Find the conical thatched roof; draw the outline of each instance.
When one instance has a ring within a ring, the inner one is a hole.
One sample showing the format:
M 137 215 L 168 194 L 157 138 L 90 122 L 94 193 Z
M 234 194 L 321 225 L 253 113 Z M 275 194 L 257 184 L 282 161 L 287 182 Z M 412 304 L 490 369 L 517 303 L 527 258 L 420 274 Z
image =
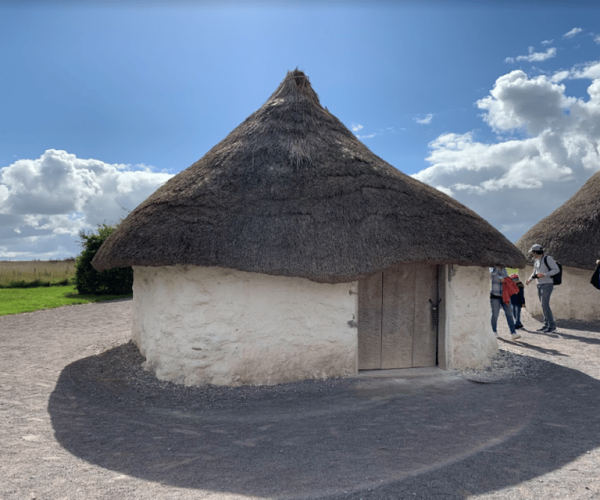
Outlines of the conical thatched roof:
M 503 265 L 514 267 L 524 265 L 523 256 L 504 236 L 476 214 L 445 194 L 402 173 L 375 155 L 322 105 L 303 72 L 296 70 L 289 73 L 268 101 L 197 162 L 170 180 L 133 211 L 103 245 L 93 261 L 97 270 L 134 265 L 161 266 L 184 264 L 215 266 L 268 274 L 302 277 L 321 282 L 346 282 L 382 270 L 395 263 L 422 262 L 484 266 Z
M 588 270 L 595 269 L 596 261 L 599 257 L 600 245 L 600 171 L 591 177 L 571 198 L 547 217 L 540 221 L 521 237 L 516 245 L 526 255 L 533 244 L 541 244 L 546 252 L 567 266 Z

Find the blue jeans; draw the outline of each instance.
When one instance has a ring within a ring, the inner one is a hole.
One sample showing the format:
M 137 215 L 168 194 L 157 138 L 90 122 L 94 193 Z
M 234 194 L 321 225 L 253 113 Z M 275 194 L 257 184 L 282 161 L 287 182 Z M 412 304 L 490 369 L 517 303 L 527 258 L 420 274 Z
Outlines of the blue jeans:
M 541 304 L 544 320 L 544 325 L 548 328 L 554 328 L 556 327 L 552 312 L 550 306 L 550 297 L 553 291 L 554 284 L 551 283 L 547 284 L 537 284 L 538 296 Z
M 519 304 L 512 304 L 512 310 L 515 326 L 520 326 L 521 324 L 521 312 L 522 306 Z
M 492 329 L 494 333 L 497 333 L 497 322 L 500 309 L 501 308 L 503 309 L 506 317 L 509 328 L 511 334 L 515 334 L 516 332 L 511 310 L 510 306 L 507 304 L 505 304 L 501 298 L 490 298 L 491 310 L 492 310 L 491 323 Z

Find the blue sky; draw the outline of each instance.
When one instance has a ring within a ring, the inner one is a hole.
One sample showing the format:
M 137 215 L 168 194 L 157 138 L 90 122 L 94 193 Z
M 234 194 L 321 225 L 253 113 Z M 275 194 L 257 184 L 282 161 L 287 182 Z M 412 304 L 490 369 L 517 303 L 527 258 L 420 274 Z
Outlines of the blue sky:
M 306 72 L 321 101 L 376 154 L 404 172 L 445 191 L 473 209 L 514 241 L 529 228 L 567 200 L 600 166 L 597 144 L 600 139 L 600 8 L 592 1 L 477 2 L 473 1 L 367 2 L 352 1 L 298 2 L 272 0 L 263 2 L 84 2 L 0 2 L 0 96 L 0 259 L 20 260 L 61 258 L 79 254 L 78 231 L 119 220 L 174 174 L 190 166 L 268 99 L 288 71 L 297 67 Z

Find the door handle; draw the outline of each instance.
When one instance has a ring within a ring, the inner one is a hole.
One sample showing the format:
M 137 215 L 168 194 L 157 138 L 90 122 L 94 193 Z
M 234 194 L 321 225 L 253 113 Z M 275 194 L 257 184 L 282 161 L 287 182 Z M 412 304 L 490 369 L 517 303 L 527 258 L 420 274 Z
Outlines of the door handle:
M 439 303 L 440 305 L 442 298 L 438 299 L 435 303 L 430 297 L 429 301 L 431 310 L 431 322 L 432 328 L 437 332 L 439 317 Z

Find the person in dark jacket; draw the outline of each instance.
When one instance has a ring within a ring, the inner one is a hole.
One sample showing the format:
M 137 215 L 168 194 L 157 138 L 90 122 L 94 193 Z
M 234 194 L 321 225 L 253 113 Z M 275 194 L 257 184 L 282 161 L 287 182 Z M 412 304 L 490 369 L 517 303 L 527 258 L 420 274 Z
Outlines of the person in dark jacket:
M 593 274 L 590 282 L 595 288 L 600 289 L 600 260 L 596 260 L 596 268 Z
M 520 280 L 517 274 L 510 275 L 510 279 L 516 284 L 519 289 L 518 293 L 511 296 L 511 304 L 515 326 L 516 329 L 524 328 L 521 322 L 521 313 L 522 307 L 525 307 L 524 286 Z

